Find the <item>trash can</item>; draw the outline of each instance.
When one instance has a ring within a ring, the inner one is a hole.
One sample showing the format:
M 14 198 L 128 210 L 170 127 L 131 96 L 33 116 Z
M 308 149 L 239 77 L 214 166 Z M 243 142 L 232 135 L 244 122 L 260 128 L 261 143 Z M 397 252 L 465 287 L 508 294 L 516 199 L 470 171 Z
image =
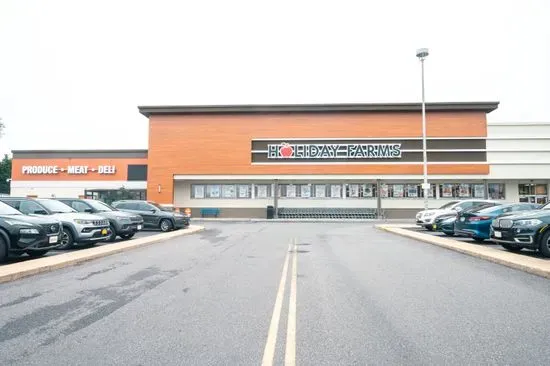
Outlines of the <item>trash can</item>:
M 266 215 L 267 219 L 273 219 L 275 211 L 274 206 L 270 205 L 268 205 Z

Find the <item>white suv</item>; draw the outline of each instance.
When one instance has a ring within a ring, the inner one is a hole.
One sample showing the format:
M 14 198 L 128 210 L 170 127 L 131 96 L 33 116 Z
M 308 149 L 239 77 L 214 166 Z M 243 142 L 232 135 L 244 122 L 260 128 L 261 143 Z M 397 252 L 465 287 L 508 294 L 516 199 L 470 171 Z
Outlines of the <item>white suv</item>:
M 470 200 L 451 201 L 445 204 L 438 209 L 432 209 L 420 211 L 416 215 L 416 224 L 424 227 L 429 230 L 433 230 L 433 225 L 436 219 L 443 217 L 447 217 L 456 216 L 460 211 L 488 205 L 499 205 L 504 203 L 502 202 L 489 200 L 469 199 Z

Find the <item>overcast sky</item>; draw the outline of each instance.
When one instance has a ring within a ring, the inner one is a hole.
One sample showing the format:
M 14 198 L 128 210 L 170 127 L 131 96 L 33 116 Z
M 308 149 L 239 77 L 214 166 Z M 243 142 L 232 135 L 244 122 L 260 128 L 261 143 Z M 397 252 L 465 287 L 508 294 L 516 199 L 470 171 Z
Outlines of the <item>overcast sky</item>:
M 420 101 L 420 65 L 414 54 L 417 47 L 429 47 L 430 55 L 426 62 L 427 101 L 501 101 L 500 108 L 488 116 L 491 121 L 550 121 L 550 0 L 498 1 L 483 0 L 443 1 L 439 0 L 333 1 L 227 1 L 47 0 L 0 0 L 0 116 L 8 127 L 0 143 L 0 152 L 19 149 L 147 148 L 147 119 L 138 113 L 137 105 L 176 104 L 321 103 L 338 102 L 391 102 Z

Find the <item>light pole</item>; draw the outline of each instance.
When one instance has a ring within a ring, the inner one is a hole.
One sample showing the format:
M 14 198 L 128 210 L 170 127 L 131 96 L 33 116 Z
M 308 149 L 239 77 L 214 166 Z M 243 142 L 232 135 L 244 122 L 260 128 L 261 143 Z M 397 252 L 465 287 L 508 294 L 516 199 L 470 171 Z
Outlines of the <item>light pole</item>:
M 428 182 L 427 156 L 426 129 L 426 115 L 425 98 L 424 75 L 424 62 L 429 53 L 428 48 L 421 48 L 416 51 L 416 55 L 419 59 L 421 63 L 421 71 L 422 99 L 422 130 L 423 152 L 423 182 L 422 187 L 424 194 L 424 207 L 427 211 L 428 207 L 428 200 L 430 185 Z

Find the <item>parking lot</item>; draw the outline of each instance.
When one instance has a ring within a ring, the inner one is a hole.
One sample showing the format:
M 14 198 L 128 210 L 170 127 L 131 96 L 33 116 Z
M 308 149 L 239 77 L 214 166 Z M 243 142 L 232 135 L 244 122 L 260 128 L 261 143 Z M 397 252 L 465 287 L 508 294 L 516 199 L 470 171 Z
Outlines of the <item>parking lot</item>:
M 48 257 L 79 250 L 86 249 L 92 247 L 96 247 L 113 244 L 110 242 L 101 242 L 91 246 L 87 246 L 75 247 L 74 249 L 66 250 L 52 250 L 42 257 Z M 20 256 L 15 256 L 11 255 L 5 263 L 0 263 L 0 266 L 7 265 L 24 261 L 33 260 L 34 258 L 24 254 Z M 138 238 L 145 237 L 153 235 L 160 233 L 160 231 L 139 231 L 133 238 Z M 120 237 L 117 237 L 115 243 L 123 241 Z
M 500 250 L 507 252 L 502 246 L 493 242 L 486 240 L 481 243 L 474 241 L 472 238 L 459 236 L 449 236 L 439 231 L 430 231 L 422 227 L 419 226 L 415 227 L 408 227 L 405 229 L 418 232 L 438 237 L 443 237 L 449 239 L 455 240 L 461 242 L 483 246 L 487 246 L 495 249 Z M 520 252 L 514 254 L 520 255 L 539 258 L 545 260 L 550 260 L 550 258 L 546 258 L 541 255 L 537 252 L 528 249 L 524 249 Z

